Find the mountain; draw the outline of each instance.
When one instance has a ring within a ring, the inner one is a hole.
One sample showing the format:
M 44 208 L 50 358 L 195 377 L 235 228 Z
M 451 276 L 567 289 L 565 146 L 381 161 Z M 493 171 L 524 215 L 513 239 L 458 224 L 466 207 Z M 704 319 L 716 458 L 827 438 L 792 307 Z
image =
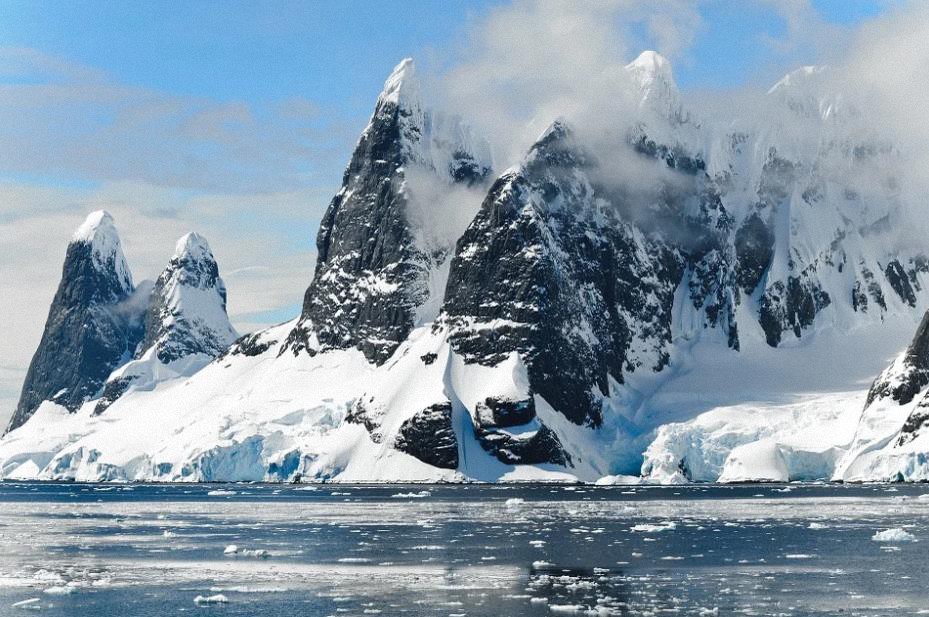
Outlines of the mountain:
M 720 122 L 700 118 L 677 89 L 669 61 L 647 51 L 625 68 L 634 105 L 600 132 L 566 118 L 555 120 L 515 165 L 495 173 L 489 146 L 462 121 L 426 106 L 412 61 L 403 60 L 388 78 L 317 234 L 318 261 L 298 319 L 236 339 L 225 313 L 225 290 L 205 240 L 188 235 L 154 288 L 134 359 L 112 371 L 103 394 L 69 414 L 52 404 L 0 442 L 0 476 L 140 480 L 459 480 L 595 479 L 612 474 L 638 474 L 653 482 L 819 479 L 833 477 L 866 435 L 858 424 L 868 395 L 863 388 L 929 307 L 929 260 L 919 246 L 901 244 L 898 230 L 907 225 L 905 179 L 897 175 L 900 152 L 873 131 L 862 130 L 854 101 L 832 90 L 828 69 L 804 68 L 785 77 L 759 101 L 763 114 Z M 885 409 L 904 390 L 916 401 L 923 386 L 922 345 L 915 344 L 890 376 L 876 384 L 868 409 Z
M 393 70 L 378 98 L 373 116 L 362 133 L 343 178 L 343 184 L 325 212 L 317 237 L 317 261 L 313 281 L 306 291 L 301 319 L 289 335 L 286 348 L 295 353 L 358 347 L 372 363 L 384 364 L 417 323 L 417 309 L 428 302 L 432 289 L 439 293 L 445 284 L 440 273 L 453 247 L 454 237 L 448 243 L 428 243 L 414 230 L 415 187 L 410 178 L 411 174 L 428 177 L 443 190 L 461 184 L 469 186 L 482 183 L 492 170 L 488 145 L 475 138 L 459 119 L 432 112 L 423 106 L 413 60 L 405 59 Z M 434 225 L 441 212 L 428 212 Z M 426 211 L 439 209 L 428 203 Z
M 190 233 L 178 240 L 173 257 L 156 281 L 150 295 L 144 322 L 144 336 L 137 348 L 134 359 L 110 375 L 95 408 L 95 413 L 101 413 L 130 388 L 153 388 L 157 382 L 183 375 L 191 375 L 224 352 L 239 336 L 229 321 L 226 310 L 226 287 L 219 275 L 219 268 L 206 239 L 195 233 Z
M 926 461 L 929 448 L 929 390 L 929 313 L 925 314 L 918 327 L 911 343 L 874 381 L 870 389 L 851 444 L 846 454 L 837 466 L 836 478 L 849 481 L 873 480 L 888 481 L 929 481 L 929 466 Z
M 110 372 L 130 357 L 142 334 L 142 316 L 132 279 L 112 217 L 106 211 L 98 211 L 89 215 L 73 236 L 68 246 L 60 282 L 49 312 L 42 339 L 29 367 L 18 406 L 6 431 L 16 429 L 27 421 L 44 401 L 51 401 L 73 411 L 97 394 Z

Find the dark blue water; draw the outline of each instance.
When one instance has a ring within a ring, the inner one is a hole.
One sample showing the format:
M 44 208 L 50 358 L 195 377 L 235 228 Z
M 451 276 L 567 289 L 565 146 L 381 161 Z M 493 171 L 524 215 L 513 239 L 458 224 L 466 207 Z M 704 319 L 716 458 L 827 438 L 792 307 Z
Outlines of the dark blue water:
M 101 485 L 0 483 L 0 615 L 18 615 L 31 609 L 50 615 L 116 617 L 193 613 L 266 616 L 321 615 L 511 616 L 520 615 L 908 615 L 929 612 L 929 496 L 929 486 L 747 486 L 725 487 L 451 486 Z M 874 533 L 891 528 L 908 542 L 877 542 Z M 194 599 L 222 595 L 225 602 L 199 605 Z

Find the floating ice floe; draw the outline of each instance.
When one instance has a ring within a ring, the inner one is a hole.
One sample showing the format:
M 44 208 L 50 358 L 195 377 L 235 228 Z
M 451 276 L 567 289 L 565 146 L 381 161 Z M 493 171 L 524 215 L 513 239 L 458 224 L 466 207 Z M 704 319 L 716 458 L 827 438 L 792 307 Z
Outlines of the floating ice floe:
M 393 498 L 399 498 L 397 499 L 406 498 L 427 498 L 431 496 L 431 492 L 424 490 L 418 492 L 398 493 L 391 496 Z
M 551 613 L 560 614 L 579 614 L 586 611 L 586 607 L 582 605 L 558 605 L 552 604 L 548 606 Z
M 224 550 L 224 555 L 231 556 L 251 557 L 261 559 L 266 559 L 270 557 L 271 553 L 264 549 L 253 549 L 241 548 L 236 545 L 228 545 Z
M 677 524 L 672 521 L 666 521 L 658 524 L 642 523 L 631 526 L 630 531 L 645 533 L 655 533 L 675 529 Z
M 45 594 L 54 595 L 69 595 L 77 591 L 76 587 L 70 584 L 54 586 L 45 589 L 44 592 Z
M 212 490 L 207 493 L 208 496 L 228 496 L 237 495 L 236 491 L 221 489 Z
M 214 594 L 216 595 L 205 596 L 199 595 L 194 598 L 194 604 L 200 606 L 209 605 L 224 604 L 229 602 L 228 598 L 222 594 Z
M 916 539 L 914 535 L 900 528 L 892 528 L 876 532 L 871 539 L 876 542 L 891 543 L 916 542 Z
M 644 483 L 640 476 L 622 475 L 609 475 L 599 478 L 593 483 L 598 486 L 614 486 L 637 485 Z

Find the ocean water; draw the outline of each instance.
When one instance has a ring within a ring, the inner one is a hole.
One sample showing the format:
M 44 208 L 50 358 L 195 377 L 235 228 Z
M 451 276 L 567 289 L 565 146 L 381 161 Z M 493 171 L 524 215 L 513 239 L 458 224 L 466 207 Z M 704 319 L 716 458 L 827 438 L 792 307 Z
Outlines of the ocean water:
M 0 482 L 0 615 L 38 614 L 69 616 L 119 617 L 185 614 L 271 616 L 380 615 L 448 616 L 589 615 L 912 615 L 929 612 L 929 486 L 752 485 L 746 486 L 640 487 L 444 485 L 436 486 L 262 485 L 104 485 Z M 877 541 L 874 534 L 890 529 L 890 542 Z

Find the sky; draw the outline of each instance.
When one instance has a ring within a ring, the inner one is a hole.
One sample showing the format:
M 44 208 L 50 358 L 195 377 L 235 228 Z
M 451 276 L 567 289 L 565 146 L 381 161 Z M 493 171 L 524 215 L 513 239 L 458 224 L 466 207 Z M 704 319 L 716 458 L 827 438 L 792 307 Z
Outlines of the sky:
M 193 229 L 209 239 L 228 287 L 230 317 L 242 332 L 295 317 L 313 270 L 316 229 L 387 75 L 401 58 L 413 56 L 438 100 L 479 109 L 494 84 L 531 82 L 539 74 L 573 73 L 575 62 L 628 62 L 644 49 L 655 49 L 670 58 L 683 94 L 764 89 L 796 66 L 842 60 L 860 33 L 905 9 L 904 3 L 885 0 L 703 0 L 568 2 L 545 0 L 270 1 L 166 0 L 145 3 L 108 0 L 0 0 L 0 416 L 15 405 L 25 370 L 39 340 L 70 235 L 88 212 L 104 207 L 114 215 L 136 281 L 155 278 L 170 257 L 176 238 Z M 548 54 L 555 60 L 545 67 L 531 62 Z

